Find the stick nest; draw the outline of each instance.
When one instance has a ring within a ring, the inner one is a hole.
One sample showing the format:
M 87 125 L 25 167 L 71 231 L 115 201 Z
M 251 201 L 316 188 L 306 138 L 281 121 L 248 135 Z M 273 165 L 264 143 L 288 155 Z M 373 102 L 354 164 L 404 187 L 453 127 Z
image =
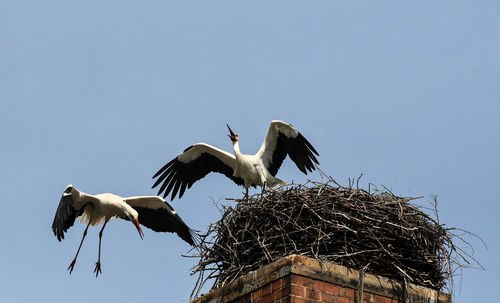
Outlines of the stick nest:
M 413 199 L 397 197 L 388 190 L 372 193 L 362 189 L 341 186 L 331 181 L 326 183 L 309 183 L 305 185 L 294 185 L 269 190 L 245 199 L 228 199 L 238 203 L 234 206 L 221 206 L 222 218 L 209 226 L 207 233 L 202 235 L 198 256 L 200 260 L 192 272 L 199 275 L 194 291 L 196 297 L 207 280 L 215 279 L 212 288 L 220 287 L 235 280 L 239 277 L 290 254 L 299 254 L 369 272 L 400 281 L 406 281 L 435 289 L 442 289 L 453 274 L 453 265 L 466 268 L 472 256 L 454 245 L 453 240 L 457 236 L 438 222 L 436 210 L 435 219 L 425 213 L 422 209 L 408 202 Z

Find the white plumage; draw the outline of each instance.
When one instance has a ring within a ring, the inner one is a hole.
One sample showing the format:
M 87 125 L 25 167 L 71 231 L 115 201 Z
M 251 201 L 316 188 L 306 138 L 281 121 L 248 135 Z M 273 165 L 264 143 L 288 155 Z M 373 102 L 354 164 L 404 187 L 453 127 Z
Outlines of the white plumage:
M 81 222 L 87 225 L 75 257 L 68 268 L 71 274 L 84 239 L 87 233 L 89 225 L 95 226 L 102 223 L 103 226 L 99 233 L 99 254 L 95 269 L 96 277 L 101 273 L 100 255 L 101 249 L 101 241 L 103 230 L 110 219 L 115 218 L 120 218 L 132 222 L 138 231 L 142 240 L 144 234 L 140 226 L 139 219 L 141 220 L 141 224 L 155 231 L 174 232 L 185 241 L 192 245 L 195 244 L 193 231 L 187 226 L 168 203 L 160 197 L 156 196 L 140 196 L 124 198 L 114 194 L 108 193 L 93 195 L 87 194 L 78 190 L 70 184 L 64 191 L 57 209 L 52 226 L 53 231 L 58 240 L 64 239 L 64 234 L 74 223 L 79 217 Z
M 286 183 L 284 181 L 275 177 L 284 159 L 288 155 L 301 171 L 306 174 L 315 169 L 314 163 L 319 164 L 315 156 L 319 155 L 312 145 L 291 124 L 277 120 L 273 120 L 270 125 L 267 135 L 259 151 L 254 155 L 241 154 L 238 136 L 227 126 L 230 132 L 229 136 L 233 144 L 234 155 L 205 143 L 198 143 L 189 147 L 182 153 L 162 167 L 152 178 L 158 178 L 154 184 L 153 188 L 161 184 L 157 194 L 165 197 L 172 191 L 171 200 L 179 193 L 179 199 L 183 195 L 186 189 L 191 187 L 195 182 L 211 172 L 222 173 L 239 185 L 244 185 L 248 196 L 249 186 L 273 186 Z

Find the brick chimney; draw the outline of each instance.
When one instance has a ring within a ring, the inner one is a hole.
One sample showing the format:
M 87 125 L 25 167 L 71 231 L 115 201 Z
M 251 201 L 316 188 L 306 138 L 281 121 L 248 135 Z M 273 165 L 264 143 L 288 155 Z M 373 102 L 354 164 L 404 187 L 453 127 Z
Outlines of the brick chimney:
M 363 303 L 451 303 L 451 295 L 424 287 L 411 284 L 408 284 L 406 293 L 402 291 L 401 281 L 395 281 L 368 273 L 360 276 L 360 271 L 331 263 L 325 262 L 321 263 L 314 259 L 297 255 L 290 255 L 243 276 L 229 284 L 213 290 L 206 294 L 190 302 L 193 303 L 221 303 L 226 302 L 239 303 L 361 303 L 359 297 L 363 297 Z M 362 276 L 363 283 L 359 283 Z

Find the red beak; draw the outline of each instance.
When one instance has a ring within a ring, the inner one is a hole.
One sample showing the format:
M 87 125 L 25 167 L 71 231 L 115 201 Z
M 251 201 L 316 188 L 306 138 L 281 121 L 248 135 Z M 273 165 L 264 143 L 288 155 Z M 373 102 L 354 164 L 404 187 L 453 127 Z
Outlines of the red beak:
M 144 236 L 144 235 L 139 223 L 138 219 L 137 219 L 134 221 L 133 222 L 138 231 L 141 238 L 142 240 Z

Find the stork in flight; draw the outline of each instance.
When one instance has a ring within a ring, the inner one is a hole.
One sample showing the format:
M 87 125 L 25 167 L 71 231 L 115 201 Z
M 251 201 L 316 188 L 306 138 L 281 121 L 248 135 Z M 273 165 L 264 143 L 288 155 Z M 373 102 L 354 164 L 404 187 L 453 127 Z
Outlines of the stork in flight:
M 297 129 L 290 124 L 282 121 L 275 120 L 271 122 L 266 138 L 256 155 L 245 155 L 240 152 L 239 140 L 238 135 L 233 132 L 227 124 L 230 134 L 228 135 L 233 144 L 234 155 L 230 153 L 204 143 L 198 143 L 189 147 L 182 153 L 162 167 L 152 178 L 158 177 L 152 188 L 161 184 L 157 194 L 166 197 L 172 191 L 171 200 L 179 193 L 179 199 L 183 195 L 186 189 L 191 187 L 196 181 L 204 177 L 211 172 L 221 173 L 232 180 L 238 185 L 244 185 L 246 192 L 245 196 L 248 197 L 248 187 L 253 186 L 273 186 L 287 183 L 275 177 L 287 154 L 300 170 L 305 174 L 314 170 L 314 163 L 319 164 L 314 154 L 319 155 L 315 149 Z
M 195 239 L 196 235 L 183 221 L 177 214 L 173 208 L 163 199 L 157 196 L 139 196 L 124 198 L 114 194 L 108 193 L 93 195 L 87 194 L 78 190 L 70 184 L 66 188 L 63 193 L 54 218 L 52 226 L 52 230 L 59 241 L 64 238 L 64 234 L 74 223 L 81 216 L 81 222 L 87 224 L 85 230 L 75 257 L 68 268 L 71 274 L 88 229 L 90 225 L 94 226 L 103 223 L 103 226 L 99 233 L 99 249 L 98 260 L 94 272 L 97 278 L 99 273 L 102 273 L 100 260 L 101 250 L 101 240 L 103 231 L 106 225 L 111 218 L 119 218 L 133 222 L 142 240 L 144 235 L 139 222 L 139 218 L 143 225 L 155 231 L 170 232 L 175 232 L 182 239 L 191 245 L 195 245 Z

